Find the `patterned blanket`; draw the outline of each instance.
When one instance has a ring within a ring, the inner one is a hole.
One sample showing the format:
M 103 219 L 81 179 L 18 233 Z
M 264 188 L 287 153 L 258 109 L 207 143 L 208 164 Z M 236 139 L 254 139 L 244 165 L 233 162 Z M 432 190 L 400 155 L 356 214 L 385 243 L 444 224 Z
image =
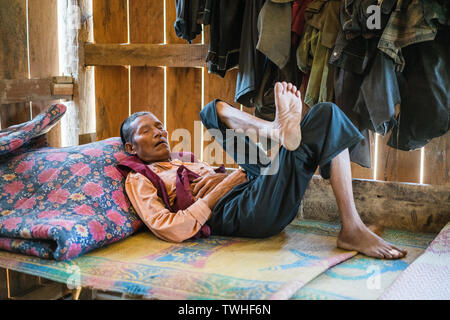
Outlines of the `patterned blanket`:
M 312 300 L 373 300 L 378 299 L 405 270 L 422 254 L 430 243 L 436 236 L 436 234 L 411 232 L 402 230 L 389 229 L 385 229 L 382 234 L 382 238 L 408 251 L 407 256 L 399 260 L 376 259 L 360 254 L 329 269 L 303 287 L 291 299 Z
M 77 257 L 87 252 L 122 239 L 134 233 L 142 224 L 128 200 L 123 187 L 123 178 L 115 165 L 126 156 L 119 138 L 113 138 L 85 145 L 63 148 L 42 147 L 42 138 L 44 133 L 59 120 L 66 110 L 64 105 L 53 105 L 49 110 L 26 123 L 0 131 L 0 249 L 57 260 L 64 260 Z
M 162 241 L 149 232 L 139 232 L 124 240 L 88 253 L 81 257 L 68 261 L 55 261 L 6 252 L 0 252 L 0 266 L 14 270 L 31 274 L 67 284 L 69 288 L 88 287 L 160 299 L 288 299 L 300 288 L 331 267 L 355 256 L 356 251 L 347 251 L 336 248 L 336 236 L 339 231 L 339 225 L 315 221 L 295 221 L 279 234 L 270 238 L 260 239 L 215 236 L 177 243 Z
M 304 220 L 295 220 L 281 234 L 265 239 L 255 239 L 213 236 L 206 239 L 190 240 L 181 244 L 161 241 L 149 232 L 138 232 L 124 240 L 88 253 L 81 257 L 68 261 L 56 261 L 7 252 L 0 252 L 0 267 L 31 274 L 67 284 L 71 289 L 79 286 L 162 299 L 340 299 L 377 299 L 410 266 L 425 250 L 436 235 L 388 229 L 382 234 L 387 240 L 408 250 L 408 256 L 398 260 L 380 260 L 336 248 L 336 238 L 340 229 L 340 224 L 320 221 Z M 439 243 L 445 244 L 446 239 L 438 238 Z M 410 286 L 418 284 L 415 279 Z

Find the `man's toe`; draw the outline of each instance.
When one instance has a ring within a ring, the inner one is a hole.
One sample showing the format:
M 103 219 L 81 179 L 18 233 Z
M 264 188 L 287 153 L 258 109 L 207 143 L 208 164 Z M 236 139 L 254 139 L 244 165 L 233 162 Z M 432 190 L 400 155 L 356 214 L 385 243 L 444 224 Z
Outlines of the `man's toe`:
M 384 258 L 389 259 L 393 259 L 394 257 L 393 252 L 389 251 L 391 250 L 385 249 L 381 249 L 381 251 L 383 254 Z

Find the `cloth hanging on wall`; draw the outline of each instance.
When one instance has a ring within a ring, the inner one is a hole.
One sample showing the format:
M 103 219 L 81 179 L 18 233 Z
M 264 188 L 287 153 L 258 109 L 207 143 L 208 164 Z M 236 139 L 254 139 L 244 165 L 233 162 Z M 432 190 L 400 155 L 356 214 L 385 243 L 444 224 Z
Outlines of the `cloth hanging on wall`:
M 421 42 L 434 40 L 438 29 L 434 23 L 430 23 L 432 20 L 433 10 L 426 11 L 427 17 L 424 16 L 425 13 L 423 3 L 424 0 L 398 0 L 397 5 L 390 17 L 378 43 L 378 49 L 385 53 L 395 61 L 397 71 L 401 72 L 405 66 L 405 61 L 401 49 L 412 44 Z M 434 3 L 438 4 L 438 1 L 434 0 Z
M 177 36 L 186 40 L 190 43 L 194 39 L 199 35 L 202 31 L 203 16 L 205 11 L 205 0 L 175 0 L 176 14 L 176 19 L 174 24 L 175 32 Z
M 264 67 L 266 61 L 266 57 L 260 51 L 256 49 L 259 37 L 258 35 L 257 24 L 259 13 L 264 4 L 265 0 L 247 0 L 245 3 L 245 8 L 242 28 L 240 49 L 239 62 L 239 70 L 237 78 L 236 86 L 235 101 L 241 104 L 249 107 L 254 105 L 254 99 L 258 90 L 263 77 Z
M 290 54 L 291 42 L 291 4 L 289 0 L 284 3 L 274 3 L 270 0 L 264 4 L 258 18 L 258 25 L 259 39 L 256 48 L 267 57 L 281 69 L 283 69 L 288 62 Z
M 303 77 L 295 62 L 295 53 L 292 49 L 291 43 L 292 17 L 291 5 L 292 0 L 279 0 L 275 1 L 249 0 L 246 5 L 242 30 L 240 59 L 236 90 L 235 101 L 248 107 L 255 107 L 255 115 L 263 119 L 270 121 L 274 120 L 275 114 L 274 94 L 273 90 L 275 82 L 280 81 L 290 82 L 299 87 Z M 284 21 L 283 25 L 278 24 L 280 20 Z M 305 1 L 295 1 L 300 3 Z
M 245 6 L 245 0 L 228 0 L 226 1 L 212 1 L 211 9 L 210 34 L 210 41 L 208 54 L 206 60 L 209 64 L 209 72 L 214 73 L 224 78 L 227 70 L 238 66 L 239 62 L 239 58 L 243 17 Z
M 306 24 L 304 29 L 304 33 L 297 49 L 297 65 L 302 72 L 310 74 L 304 100 L 307 105 L 312 106 L 319 102 L 333 101 L 334 89 L 333 90 L 334 69 L 332 65 L 329 65 L 328 61 L 337 36 L 340 25 L 339 20 L 339 16 L 340 0 L 321 0 L 319 1 L 312 1 L 307 7 L 305 13 Z
M 273 121 L 275 117 L 274 87 L 275 83 L 284 81 L 289 82 L 300 88 L 302 81 L 302 73 L 296 66 L 295 53 L 295 49 L 291 48 L 290 58 L 284 69 L 279 69 L 277 65 L 267 58 L 265 63 L 263 78 L 254 103 L 255 111 L 256 116 L 269 121 Z
M 372 29 L 367 28 L 367 7 L 378 3 L 374 1 L 342 1 L 340 11 L 340 17 L 341 29 L 337 37 L 329 62 L 336 67 L 334 80 L 335 98 L 336 103 L 360 130 L 365 137 L 353 151 L 350 155 L 350 160 L 366 168 L 372 167 L 370 145 L 369 130 L 377 132 L 383 128 L 382 134 L 386 134 L 385 129 L 391 127 L 394 115 L 395 105 L 399 100 L 398 87 L 392 86 L 390 80 L 394 71 L 389 68 L 389 62 L 386 57 L 378 54 L 377 45 L 382 30 Z M 383 1 L 380 11 L 381 15 L 381 29 L 385 26 L 396 0 Z M 374 114 L 378 115 L 375 122 L 370 116 Z
M 450 77 L 449 73 L 450 67 L 450 27 L 439 30 L 434 41 L 418 43 L 407 47 L 402 50 L 405 63 L 405 68 L 399 76 L 400 90 L 402 100 L 398 122 L 398 126 L 394 127 L 388 143 L 389 146 L 406 151 L 417 149 L 426 145 L 432 139 L 443 135 L 450 129 Z
M 306 89 L 304 102 L 313 107 L 317 102 L 330 101 L 335 102 L 359 129 L 365 137 L 350 155 L 351 160 L 365 167 L 371 167 L 370 135 L 374 132 L 383 135 L 393 132 L 388 145 L 404 150 L 411 150 L 423 146 L 433 138 L 445 134 L 448 130 L 448 79 L 446 74 L 448 67 L 446 43 L 442 39 L 436 42 L 437 34 L 450 25 L 450 1 L 441 0 L 369 0 L 234 0 L 225 2 L 208 0 L 196 0 L 191 8 L 204 1 L 203 24 L 211 23 L 210 47 L 207 59 L 210 64 L 209 71 L 223 77 L 230 68 L 240 66 L 236 86 L 235 101 L 247 107 L 255 107 L 255 115 L 269 121 L 274 119 L 273 84 L 278 81 L 291 82 L 299 87 L 303 84 Z M 380 29 L 370 29 L 368 22 L 374 12 L 367 10 L 372 4 L 380 7 Z M 427 91 L 420 99 L 413 99 L 420 91 Z M 427 54 L 425 47 L 436 49 L 434 54 Z M 409 85 L 413 81 L 421 84 Z M 422 105 L 421 110 L 418 104 L 420 100 Z

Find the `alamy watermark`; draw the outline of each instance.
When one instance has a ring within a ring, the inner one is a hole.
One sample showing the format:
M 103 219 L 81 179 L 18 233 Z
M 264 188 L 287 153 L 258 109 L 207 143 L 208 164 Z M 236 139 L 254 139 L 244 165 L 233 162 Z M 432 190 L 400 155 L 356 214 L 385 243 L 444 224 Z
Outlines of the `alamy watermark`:
M 367 19 L 366 23 L 367 27 L 370 31 L 375 29 L 380 30 L 381 28 L 381 9 L 380 5 L 371 5 L 367 7 L 366 13 L 370 15 Z
M 369 290 L 380 290 L 381 288 L 381 270 L 379 266 L 375 265 L 371 265 L 366 269 L 366 273 L 370 275 L 369 276 L 366 281 L 366 285 Z
M 279 168 L 279 155 L 280 143 L 269 138 L 279 134 L 278 129 L 257 130 L 252 129 L 242 130 L 226 129 L 224 135 L 222 130 L 214 129 L 210 129 L 204 133 L 203 139 L 201 139 L 203 127 L 200 121 L 194 121 L 194 137 L 188 129 L 180 128 L 173 130 L 169 137 L 171 144 L 176 143 L 172 148 L 171 152 L 192 152 L 197 155 L 202 154 L 202 147 L 204 147 L 203 152 L 204 157 L 209 162 L 219 164 L 232 164 L 237 163 L 240 165 L 257 165 L 260 169 L 260 175 L 273 175 L 277 173 Z M 270 158 L 267 152 L 270 145 Z M 203 142 L 212 141 L 208 145 Z M 212 142 L 213 138 L 216 143 Z
M 81 271 L 79 267 L 75 265 L 72 265 L 66 268 L 66 272 L 70 275 L 66 281 L 66 286 L 67 284 L 68 289 L 72 290 L 81 288 Z

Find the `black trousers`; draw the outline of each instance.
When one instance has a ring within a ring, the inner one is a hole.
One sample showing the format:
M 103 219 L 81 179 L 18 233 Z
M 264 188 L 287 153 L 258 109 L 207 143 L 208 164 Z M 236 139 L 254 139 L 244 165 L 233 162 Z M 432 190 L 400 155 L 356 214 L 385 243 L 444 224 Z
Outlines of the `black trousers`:
M 332 103 L 320 103 L 312 107 L 301 122 L 302 140 L 298 149 L 290 151 L 281 146 L 278 155 L 273 162 L 268 163 L 264 156 L 260 156 L 255 163 L 249 163 L 251 159 L 249 155 L 259 147 L 244 135 L 228 137 L 226 133 L 227 127 L 218 117 L 215 103 L 219 100 L 214 100 L 204 107 L 200 113 L 201 120 L 210 133 L 247 173 L 249 180 L 235 187 L 222 198 L 213 209 L 211 218 L 206 222 L 211 228 L 212 234 L 218 235 L 260 238 L 275 235 L 282 231 L 295 217 L 308 184 L 318 166 L 322 177 L 326 179 L 330 178 L 331 160 L 345 149 L 354 147 L 363 137 L 358 130 L 338 107 Z M 246 145 L 244 154 L 238 152 L 239 142 L 235 141 L 233 150 L 229 150 L 231 139 L 243 139 L 242 143 Z

